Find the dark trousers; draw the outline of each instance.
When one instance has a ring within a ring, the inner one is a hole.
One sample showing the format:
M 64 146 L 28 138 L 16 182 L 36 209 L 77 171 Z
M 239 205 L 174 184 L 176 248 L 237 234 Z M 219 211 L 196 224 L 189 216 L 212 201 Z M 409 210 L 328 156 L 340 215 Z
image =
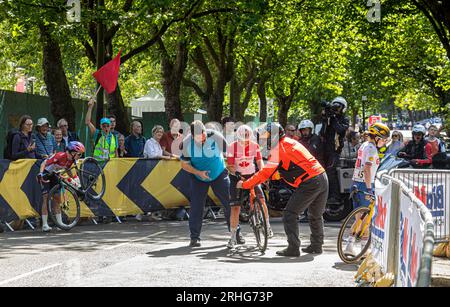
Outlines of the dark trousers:
M 204 210 L 205 205 L 209 188 L 211 187 L 214 193 L 224 207 L 225 216 L 229 229 L 230 213 L 230 178 L 226 169 L 217 179 L 211 182 L 204 182 L 199 180 L 193 175 L 190 177 L 192 178 L 191 185 L 191 195 L 190 206 L 189 221 L 190 235 L 191 239 L 200 240 Z
M 320 175 L 301 183 L 289 200 L 283 213 L 283 219 L 284 227 L 290 249 L 299 249 L 301 244 L 299 236 L 299 227 L 297 218 L 304 210 L 308 209 L 308 217 L 311 233 L 310 241 L 313 247 L 321 247 L 324 241 L 323 218 L 322 216 L 325 210 L 328 194 L 328 179 L 326 173 Z
M 339 179 L 338 178 L 337 165 L 338 167 L 339 163 L 340 154 L 339 154 L 335 152 L 326 152 L 325 155 L 325 167 L 329 182 L 329 198 L 333 198 L 340 199 Z

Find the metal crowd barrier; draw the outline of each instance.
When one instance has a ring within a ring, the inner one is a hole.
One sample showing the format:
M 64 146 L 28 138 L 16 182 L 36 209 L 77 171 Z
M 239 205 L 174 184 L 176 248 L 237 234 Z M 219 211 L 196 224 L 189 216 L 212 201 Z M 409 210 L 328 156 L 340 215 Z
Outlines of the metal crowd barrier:
M 400 224 L 400 209 L 401 195 L 402 193 L 410 199 L 415 208 L 411 208 L 417 210 L 421 219 L 425 224 L 423 232 L 423 242 L 422 253 L 420 256 L 418 275 L 416 286 L 419 287 L 429 287 L 431 284 L 432 264 L 433 252 L 435 240 L 435 227 L 432 214 L 428 208 L 424 205 L 422 201 L 417 198 L 408 186 L 398 179 L 385 174 L 383 174 L 381 180 L 384 184 L 387 183 L 392 182 L 393 186 L 392 191 L 390 209 L 390 230 L 388 235 L 390 236 L 390 244 L 385 248 L 388 248 L 388 255 L 387 272 L 393 272 L 395 276 L 399 276 L 401 269 L 399 265 L 400 250 L 402 247 L 399 240 Z
M 434 230 L 436 243 L 449 242 L 450 232 L 450 170 L 422 169 L 394 169 L 389 172 L 389 176 L 399 179 L 418 197 L 431 212 L 434 222 Z

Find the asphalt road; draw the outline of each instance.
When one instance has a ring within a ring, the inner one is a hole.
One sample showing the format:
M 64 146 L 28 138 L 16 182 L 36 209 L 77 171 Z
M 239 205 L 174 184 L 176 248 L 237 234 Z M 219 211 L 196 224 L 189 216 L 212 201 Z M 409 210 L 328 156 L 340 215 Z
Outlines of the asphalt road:
M 254 240 L 245 224 L 243 228 L 247 243 L 234 252 L 230 252 L 226 247 L 228 234 L 223 220 L 205 221 L 202 234 L 202 248 L 189 249 L 188 226 L 187 222 L 133 222 L 118 224 L 80 226 L 69 232 L 58 231 L 48 234 L 37 231 L 24 231 L 0 234 L 0 287 L 27 286 L 177 286 L 190 287 L 221 286 L 283 286 L 295 287 L 304 286 L 354 286 L 353 279 L 357 266 L 343 264 L 336 253 L 336 240 L 339 224 L 326 224 L 324 254 L 315 256 L 304 254 L 297 258 L 287 258 L 276 256 L 275 252 L 285 247 L 286 243 L 281 218 L 274 218 L 272 222 L 275 235 L 269 242 L 268 249 L 264 255 L 254 249 Z M 307 246 L 309 238 L 309 228 L 307 224 L 301 224 L 302 244 Z

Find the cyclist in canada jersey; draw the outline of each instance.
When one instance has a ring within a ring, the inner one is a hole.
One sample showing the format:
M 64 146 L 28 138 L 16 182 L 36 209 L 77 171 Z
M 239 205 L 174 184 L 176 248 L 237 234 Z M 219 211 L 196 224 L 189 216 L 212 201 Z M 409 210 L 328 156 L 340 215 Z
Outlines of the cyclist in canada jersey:
M 259 170 L 263 169 L 264 164 L 259 146 L 253 139 L 253 132 L 250 126 L 245 125 L 241 125 L 236 132 L 237 141 L 230 144 L 227 151 L 227 160 L 228 168 L 231 174 L 230 179 L 231 183 L 230 190 L 231 203 L 230 201 L 231 211 L 230 219 L 231 237 L 227 246 L 230 249 L 234 248 L 237 243 L 236 237 L 236 233 L 238 229 L 240 209 L 243 204 L 240 203 L 239 194 L 238 190 L 236 186 L 239 181 L 237 173 L 242 176 L 242 179 L 248 179 L 256 173 L 255 161 Z M 269 223 L 269 216 L 263 192 L 260 185 L 256 185 L 254 189 L 264 208 L 265 217 L 267 222 L 269 237 L 273 236 L 273 233 Z
M 85 147 L 82 143 L 75 141 L 68 143 L 68 145 L 65 152 L 58 152 L 42 162 L 40 169 L 40 173 L 38 175 L 38 180 L 41 185 L 41 190 L 43 195 L 42 214 L 42 228 L 43 232 L 48 232 L 53 229 L 48 224 L 48 210 L 47 206 L 48 198 L 48 194 L 52 188 L 58 184 L 57 175 L 54 173 L 63 170 L 68 170 L 73 166 L 77 159 L 79 159 L 85 151 Z M 55 197 L 58 204 L 55 206 L 56 218 L 58 222 L 62 224 L 62 215 L 59 206 L 60 201 Z M 78 180 L 77 175 L 74 175 L 69 172 L 67 173 L 71 178 L 71 180 Z
M 354 196 L 353 203 L 355 209 L 361 206 L 368 207 L 371 202 L 371 198 L 365 195 L 374 193 L 376 172 L 380 164 L 380 160 L 378 152 L 385 144 L 390 135 L 390 129 L 385 125 L 381 123 L 375 123 L 369 128 L 368 135 L 368 141 L 367 141 L 361 145 L 358 151 L 358 157 L 355 166 L 353 178 L 353 186 L 356 186 L 360 192 Z M 344 253 L 351 255 L 354 255 L 353 245 L 355 240 L 355 237 L 350 237 Z M 360 220 L 361 214 L 356 215 L 356 221 Z

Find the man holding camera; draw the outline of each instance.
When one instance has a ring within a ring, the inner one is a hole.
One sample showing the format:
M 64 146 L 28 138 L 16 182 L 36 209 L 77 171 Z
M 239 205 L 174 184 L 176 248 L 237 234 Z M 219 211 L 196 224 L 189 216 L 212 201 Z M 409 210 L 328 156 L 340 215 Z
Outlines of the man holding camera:
M 339 162 L 340 155 L 342 151 L 344 143 L 344 139 L 346 132 L 349 127 L 349 119 L 344 115 L 347 107 L 347 101 L 341 96 L 335 98 L 332 102 L 323 104 L 322 119 L 322 127 L 320 133 L 323 143 L 324 155 L 323 153 L 324 163 L 329 180 L 329 193 L 328 204 L 340 204 L 339 182 L 336 168 Z

